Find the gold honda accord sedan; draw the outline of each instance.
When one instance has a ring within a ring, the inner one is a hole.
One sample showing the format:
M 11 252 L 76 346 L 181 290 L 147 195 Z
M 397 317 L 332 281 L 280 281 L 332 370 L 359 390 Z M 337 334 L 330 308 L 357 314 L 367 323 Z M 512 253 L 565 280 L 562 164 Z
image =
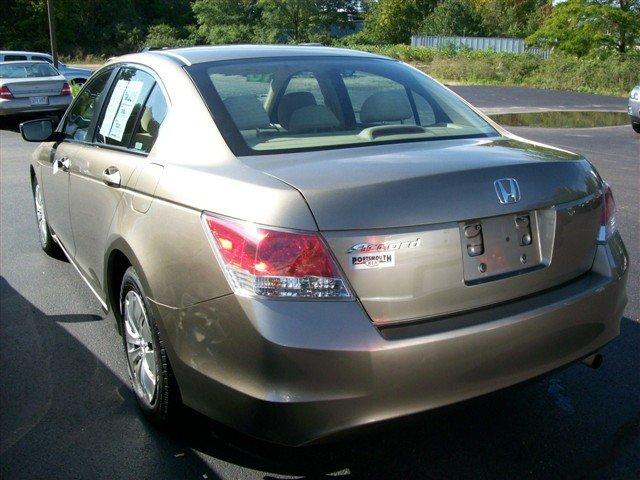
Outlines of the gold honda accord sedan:
M 109 60 L 82 88 L 56 129 L 48 119 L 22 123 L 25 140 L 42 142 L 33 155 L 30 172 L 42 248 L 50 255 L 62 251 L 117 323 L 137 400 L 145 413 L 154 421 L 169 422 L 183 404 L 248 434 L 277 443 L 300 445 L 363 425 L 447 405 L 503 388 L 580 360 L 595 366 L 601 359 L 599 349 L 619 334 L 620 318 L 626 303 L 627 254 L 617 229 L 613 193 L 591 164 L 581 156 L 518 138 L 498 126 L 451 91 L 414 68 L 389 58 L 349 50 L 307 46 L 229 46 L 174 49 L 129 55 Z

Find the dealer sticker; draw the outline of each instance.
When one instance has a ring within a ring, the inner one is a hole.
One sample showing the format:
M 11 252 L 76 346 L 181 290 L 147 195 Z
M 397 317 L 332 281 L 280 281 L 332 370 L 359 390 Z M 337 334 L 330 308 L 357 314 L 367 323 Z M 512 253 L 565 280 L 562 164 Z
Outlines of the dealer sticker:
M 395 252 L 380 252 L 378 253 L 357 253 L 349 255 L 349 262 L 352 268 L 357 269 L 367 269 L 378 268 L 395 267 Z

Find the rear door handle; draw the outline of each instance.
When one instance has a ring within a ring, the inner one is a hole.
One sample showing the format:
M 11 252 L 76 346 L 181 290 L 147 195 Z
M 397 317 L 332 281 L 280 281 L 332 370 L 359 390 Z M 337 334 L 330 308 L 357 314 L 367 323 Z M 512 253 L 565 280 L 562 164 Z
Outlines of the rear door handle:
M 121 175 L 117 167 L 111 166 L 103 171 L 102 176 L 102 181 L 107 185 L 114 187 L 121 187 Z
M 58 170 L 67 171 L 69 170 L 70 165 L 70 161 L 68 157 L 64 157 L 57 159 L 54 161 L 53 168 L 53 174 L 56 174 Z

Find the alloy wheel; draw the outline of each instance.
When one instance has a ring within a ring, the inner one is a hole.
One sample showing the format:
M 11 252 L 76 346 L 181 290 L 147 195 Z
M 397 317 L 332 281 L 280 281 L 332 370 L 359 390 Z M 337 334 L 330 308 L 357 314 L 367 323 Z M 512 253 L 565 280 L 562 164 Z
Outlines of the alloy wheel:
M 43 246 L 47 244 L 48 238 L 48 230 L 45 212 L 44 207 L 44 201 L 41 187 L 36 183 L 34 195 L 36 212 L 38 225 L 39 229 L 40 240 Z
M 142 299 L 136 291 L 130 289 L 125 296 L 124 307 L 124 323 L 127 357 L 134 389 L 149 405 L 153 405 L 156 399 L 157 367 L 155 347 L 150 325 Z

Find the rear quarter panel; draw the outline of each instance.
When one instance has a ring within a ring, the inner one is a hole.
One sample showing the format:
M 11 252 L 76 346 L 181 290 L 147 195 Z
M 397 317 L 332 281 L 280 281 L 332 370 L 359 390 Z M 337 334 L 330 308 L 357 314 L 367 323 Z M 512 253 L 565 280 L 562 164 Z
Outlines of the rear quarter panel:
M 122 250 L 136 266 L 144 282 L 147 295 L 155 302 L 172 307 L 180 308 L 231 293 L 230 288 L 216 260 L 201 222 L 201 212 L 207 211 L 264 224 L 310 230 L 318 229 L 309 209 L 299 192 L 281 181 L 238 162 L 228 148 L 194 86 L 184 71 L 161 57 L 156 63 L 146 62 L 162 80 L 171 105 L 151 153 L 140 160 L 140 166 L 134 173 L 115 214 L 109 233 L 104 261 L 105 286 L 109 258 L 114 250 Z M 140 174 L 152 174 L 155 178 L 135 178 Z M 134 55 L 121 59 L 134 61 L 139 57 Z M 161 170 L 144 168 L 152 164 L 159 166 Z

